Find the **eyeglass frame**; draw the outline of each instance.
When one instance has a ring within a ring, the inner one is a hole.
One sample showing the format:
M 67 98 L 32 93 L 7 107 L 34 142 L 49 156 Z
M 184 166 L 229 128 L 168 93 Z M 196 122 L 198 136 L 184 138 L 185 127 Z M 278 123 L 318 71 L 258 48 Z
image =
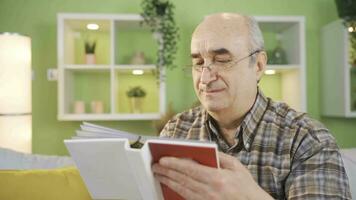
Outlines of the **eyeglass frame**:
M 228 65 L 224 67 L 217 70 L 217 71 L 221 71 L 226 70 L 231 68 L 235 65 L 244 60 L 252 56 L 257 53 L 264 51 L 263 49 L 259 49 L 252 52 L 248 55 L 244 57 L 234 61 L 232 61 L 229 63 L 226 64 Z M 187 65 L 184 71 L 187 70 L 191 70 L 193 69 L 198 72 L 202 72 L 203 70 L 203 68 L 209 68 L 207 69 L 212 70 L 212 68 L 211 66 L 217 65 L 216 62 L 213 62 L 206 66 L 202 65 L 201 66 L 195 65 Z

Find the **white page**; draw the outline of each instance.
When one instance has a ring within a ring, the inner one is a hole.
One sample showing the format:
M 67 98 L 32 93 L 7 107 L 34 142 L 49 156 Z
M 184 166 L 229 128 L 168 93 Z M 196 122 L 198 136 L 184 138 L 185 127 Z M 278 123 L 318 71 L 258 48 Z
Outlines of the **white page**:
M 127 161 L 126 149 L 130 147 L 127 139 L 113 139 L 89 139 L 65 140 L 65 143 L 79 170 L 82 177 L 93 199 L 123 199 L 134 200 L 141 199 L 140 192 L 135 180 L 134 175 L 131 171 L 131 167 L 128 160 Z
M 123 131 L 112 129 L 105 127 L 98 126 L 93 124 L 88 125 L 86 124 L 82 124 L 84 125 L 80 125 L 82 131 L 93 132 L 106 134 L 110 134 L 118 136 L 124 138 L 128 138 L 137 137 L 137 135 L 135 134 L 130 133 Z
M 76 130 L 76 136 L 78 137 L 99 138 L 126 138 L 130 141 L 135 141 L 140 137 L 138 136 L 134 136 L 134 135 L 127 137 L 125 135 L 125 137 L 118 135 L 110 133 L 97 132 L 85 131 L 80 130 Z
M 127 138 L 131 141 L 136 141 L 141 136 L 140 141 L 144 142 L 144 141 L 148 139 L 153 139 L 158 137 L 152 136 L 148 136 L 131 133 L 124 131 L 119 130 L 106 127 L 90 123 L 86 122 L 82 122 L 84 123 L 81 125 L 80 124 L 81 130 L 78 131 L 87 132 L 87 134 L 90 134 L 95 132 L 97 136 L 98 135 L 103 134 L 102 138 L 109 134 L 109 135 L 113 135 L 118 137 L 116 138 Z

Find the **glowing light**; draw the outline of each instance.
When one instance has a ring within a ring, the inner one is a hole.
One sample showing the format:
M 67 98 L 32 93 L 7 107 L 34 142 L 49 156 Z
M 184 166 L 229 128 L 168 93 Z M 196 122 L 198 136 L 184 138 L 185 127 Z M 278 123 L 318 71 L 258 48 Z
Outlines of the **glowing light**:
M 97 24 L 93 24 L 95 23 L 91 24 L 87 24 L 87 29 L 92 30 L 98 30 L 99 29 L 99 25 Z
M 354 28 L 353 27 L 349 27 L 348 30 L 349 32 L 353 32 L 354 30 Z
M 6 33 L 4 34 L 0 34 L 0 101 L 0 147 L 13 149 L 14 150 L 24 152 L 31 153 L 32 124 L 31 81 L 32 72 L 31 71 L 31 38 L 17 34 Z
M 132 74 L 135 75 L 143 75 L 144 73 L 144 71 L 139 69 L 135 69 L 137 70 L 132 70 Z
M 266 70 L 265 73 L 267 75 L 273 75 L 277 72 L 274 70 Z

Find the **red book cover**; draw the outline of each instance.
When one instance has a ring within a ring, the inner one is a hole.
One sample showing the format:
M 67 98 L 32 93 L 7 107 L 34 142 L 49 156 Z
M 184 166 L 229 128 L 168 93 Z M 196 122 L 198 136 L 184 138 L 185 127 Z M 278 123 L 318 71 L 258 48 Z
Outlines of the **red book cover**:
M 160 143 L 156 143 L 149 141 L 149 147 L 151 152 L 153 163 L 158 162 L 161 157 L 169 156 L 173 157 L 184 158 L 188 158 L 193 160 L 203 165 L 209 166 L 211 167 L 218 168 L 217 151 L 216 146 L 212 145 L 205 145 L 197 143 L 181 142 L 177 144 L 173 143 L 167 144 Z M 165 200 L 183 200 L 185 199 L 165 185 L 161 183 L 162 192 Z

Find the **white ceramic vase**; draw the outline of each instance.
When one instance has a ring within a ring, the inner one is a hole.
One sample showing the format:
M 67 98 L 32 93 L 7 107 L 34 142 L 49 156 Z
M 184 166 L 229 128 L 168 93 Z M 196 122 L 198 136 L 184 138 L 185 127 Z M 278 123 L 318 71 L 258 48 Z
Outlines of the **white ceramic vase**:
M 87 64 L 96 64 L 96 58 L 95 54 L 87 54 L 85 55 L 86 63 Z

